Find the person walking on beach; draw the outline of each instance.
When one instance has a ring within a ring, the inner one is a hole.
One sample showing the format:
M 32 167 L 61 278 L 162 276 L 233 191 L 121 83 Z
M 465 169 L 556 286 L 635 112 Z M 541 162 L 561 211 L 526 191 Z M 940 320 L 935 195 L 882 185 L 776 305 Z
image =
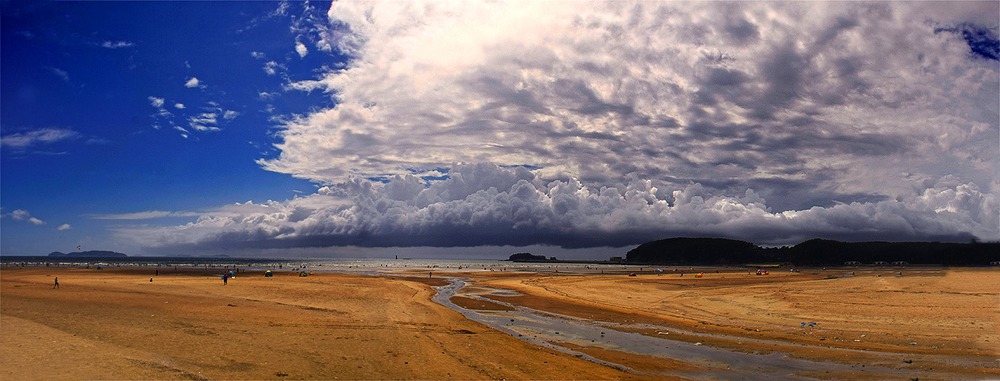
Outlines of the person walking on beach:
M 227 285 L 228 283 L 228 274 L 224 274 L 222 277 L 222 279 L 224 283 L 224 285 Z
M 58 277 L 55 277 L 53 286 L 53 290 L 54 289 L 60 288 L 59 287 Z

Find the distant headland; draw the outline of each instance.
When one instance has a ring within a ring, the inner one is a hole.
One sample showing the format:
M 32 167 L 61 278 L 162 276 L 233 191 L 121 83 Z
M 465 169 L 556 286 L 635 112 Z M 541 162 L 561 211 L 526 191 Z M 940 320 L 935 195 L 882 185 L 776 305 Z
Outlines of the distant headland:
M 762 247 L 749 242 L 718 238 L 672 238 L 645 243 L 628 252 L 625 260 L 630 263 L 687 264 L 785 263 L 799 265 L 836 265 L 881 264 L 885 265 L 928 264 L 961 266 L 972 265 L 988 265 L 1000 259 L 1000 243 L 884 242 L 880 241 L 866 242 L 846 242 L 822 239 L 812 239 L 793 246 L 773 247 Z
M 812 239 L 793 246 L 773 247 L 762 247 L 750 242 L 721 238 L 671 238 L 644 243 L 626 253 L 626 257 L 614 257 L 607 261 L 588 261 L 592 263 L 611 263 L 677 265 L 787 264 L 821 266 L 854 265 L 891 265 L 930 264 L 956 266 L 970 266 L 995 265 L 1000 263 L 1000 243 L 886 242 L 846 242 L 822 239 Z M 518 253 L 510 256 L 509 260 L 515 262 L 571 262 L 528 253 Z
M 56 251 L 48 254 L 49 257 L 70 257 L 74 258 L 85 257 L 100 257 L 104 258 L 119 257 L 127 257 L 126 254 L 112 251 L 96 250 L 87 251 L 64 253 Z

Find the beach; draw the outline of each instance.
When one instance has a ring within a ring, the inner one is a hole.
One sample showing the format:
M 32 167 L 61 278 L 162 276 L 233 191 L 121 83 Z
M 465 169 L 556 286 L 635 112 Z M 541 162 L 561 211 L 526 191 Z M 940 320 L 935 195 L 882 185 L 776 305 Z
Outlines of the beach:
M 1000 379 L 999 272 L 994 269 L 907 268 L 903 269 L 803 269 L 797 272 L 775 270 L 762 277 L 737 268 L 681 275 L 675 269 L 623 268 L 603 274 L 592 271 L 519 271 L 395 269 L 378 276 L 316 271 L 306 278 L 293 271 L 278 271 L 269 279 L 260 271 L 240 272 L 224 285 L 218 269 L 121 268 L 5 267 L 0 274 L 0 356 L 4 380 L 49 379 L 632 379 L 776 378 L 859 379 Z M 460 278 L 465 281 L 445 305 L 434 300 L 438 290 Z M 552 318 L 564 332 L 548 332 L 538 321 Z

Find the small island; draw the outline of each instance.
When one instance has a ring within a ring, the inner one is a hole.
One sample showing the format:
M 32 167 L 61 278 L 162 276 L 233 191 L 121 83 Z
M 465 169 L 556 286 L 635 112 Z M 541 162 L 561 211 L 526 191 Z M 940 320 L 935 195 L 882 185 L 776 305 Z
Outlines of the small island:
M 515 262 L 558 262 L 558 259 L 554 257 L 548 258 L 543 255 L 537 255 L 529 253 L 515 253 L 509 257 L 508 261 Z
M 89 257 L 112 258 L 122 258 L 128 256 L 125 254 L 112 251 L 98 250 L 91 250 L 87 251 L 64 253 L 56 251 L 48 254 L 49 257 L 65 257 L 72 258 Z

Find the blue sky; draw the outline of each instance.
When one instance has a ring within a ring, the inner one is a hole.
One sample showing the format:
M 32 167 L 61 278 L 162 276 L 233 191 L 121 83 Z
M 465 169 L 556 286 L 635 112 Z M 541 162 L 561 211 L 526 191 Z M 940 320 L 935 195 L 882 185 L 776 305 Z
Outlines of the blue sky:
M 852 240 L 1000 240 L 998 23 L 998 3 L 721 3 L 593 2 L 583 10 L 577 2 L 65 2 L 3 1 L 0 67 L 0 254 L 33 255 L 84 248 L 122 251 L 134 255 L 362 256 L 383 255 L 503 256 L 525 250 L 565 257 L 607 257 L 645 241 L 675 236 L 722 236 L 778 246 L 816 237 Z
M 3 252 L 32 253 L 74 249 L 77 244 L 96 249 L 102 248 L 110 221 L 94 219 L 94 215 L 132 213 L 152 210 L 175 211 L 197 210 L 238 201 L 292 198 L 298 192 L 313 192 L 311 183 L 260 169 L 255 160 L 272 154 L 274 117 L 332 103 L 329 97 L 299 92 L 281 94 L 286 80 L 312 78 L 315 68 L 337 61 L 336 55 L 319 52 L 301 58 L 294 50 L 296 34 L 290 31 L 291 14 L 275 14 L 279 3 L 249 2 L 244 4 L 199 2 L 62 2 L 4 2 L 2 75 L 3 135 L 9 141 L 25 136 L 27 145 L 7 144 L 3 145 L 2 190 L 4 213 L 22 208 L 46 223 L 42 226 L 19 224 L 3 219 Z M 206 125 L 219 131 L 198 131 L 191 126 L 192 118 L 214 113 L 217 121 Z M 283 66 L 282 75 L 268 75 L 263 68 L 271 60 Z M 170 116 L 162 117 L 151 99 L 160 99 Z M 261 91 L 282 95 L 273 99 L 260 99 Z M 48 132 L 49 139 L 27 137 Z M 199 85 L 185 86 L 195 77 Z M 58 231 L 64 223 L 72 229 Z

